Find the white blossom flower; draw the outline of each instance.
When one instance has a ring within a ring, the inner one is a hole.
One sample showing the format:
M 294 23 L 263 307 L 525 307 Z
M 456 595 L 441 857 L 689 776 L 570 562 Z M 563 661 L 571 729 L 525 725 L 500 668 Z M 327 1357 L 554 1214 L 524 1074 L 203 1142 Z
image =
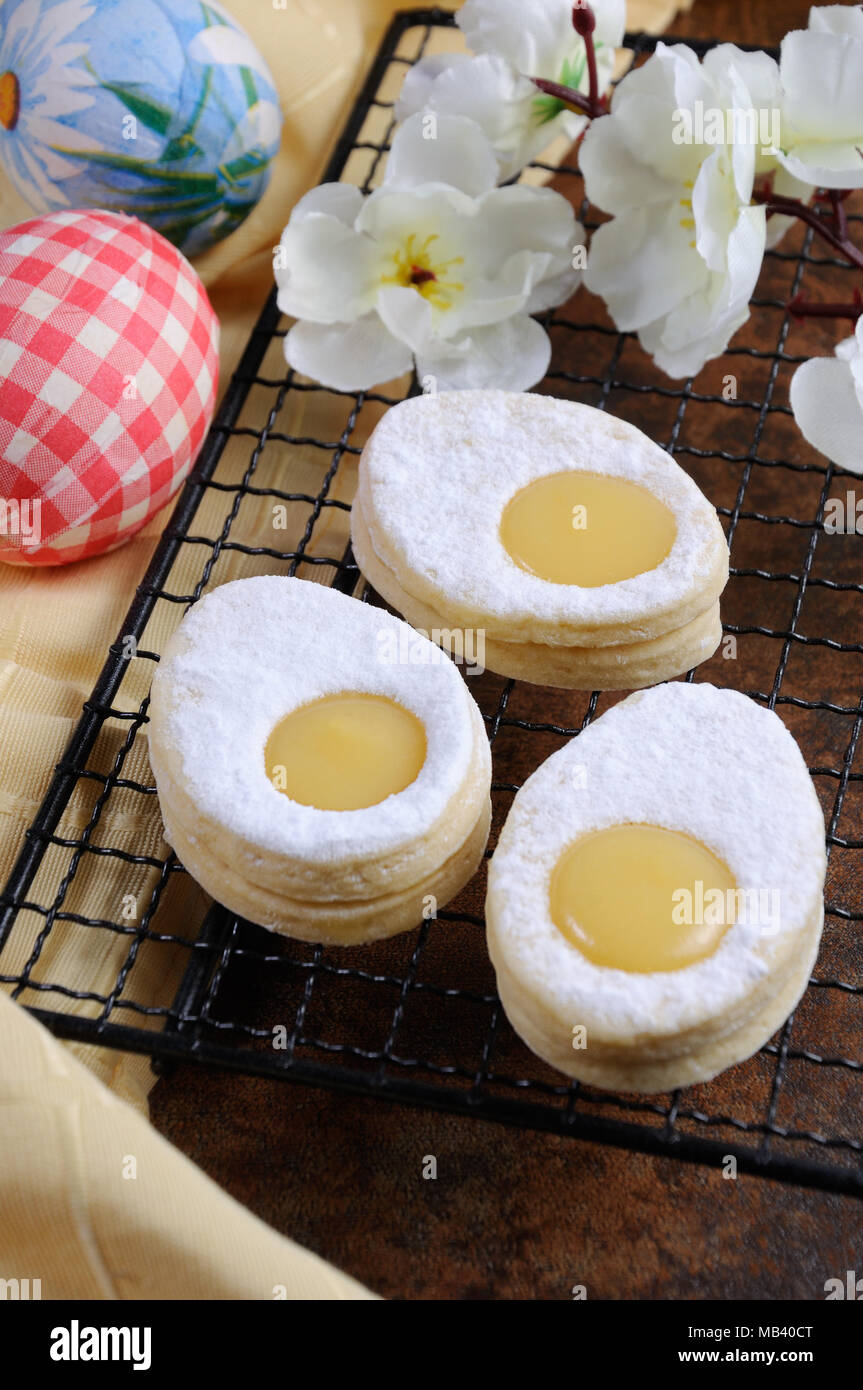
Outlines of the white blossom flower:
M 568 201 L 551 190 L 517 186 L 496 188 L 497 166 L 493 150 L 477 124 L 463 117 L 437 117 L 435 139 L 418 113 L 395 133 L 383 185 L 367 196 L 347 184 L 325 184 L 313 190 L 296 204 L 274 260 L 280 309 L 298 319 L 284 341 L 290 366 L 334 389 L 364 390 L 416 367 L 421 379 L 431 377 L 437 390 L 493 386 L 522 390 L 542 379 L 550 360 L 547 332 L 530 316 L 563 302 L 575 290 L 581 275 L 573 266 L 574 250 L 585 238 Z
M 625 77 L 615 90 L 610 115 L 594 121 L 584 140 L 580 159 L 590 200 L 614 219 L 593 233 L 584 284 L 604 298 L 619 330 L 638 332 L 641 343 L 670 377 L 694 376 L 706 361 L 721 354 L 749 313 L 749 301 L 759 273 L 766 242 L 766 209 L 752 203 L 758 147 L 749 141 L 718 134 L 715 143 L 687 142 L 679 114 L 700 108 L 708 112 L 748 111 L 776 84 L 775 65 L 766 54 L 744 54 L 730 44 L 709 51 L 702 65 L 689 47 L 659 44 L 652 59 Z
M 852 472 L 863 473 L 863 316 L 857 322 L 855 335 L 837 344 L 834 358 L 815 358 L 801 365 L 791 379 L 790 400 L 796 422 L 805 438 L 834 463 Z
M 494 147 L 499 160 L 501 181 L 511 178 L 562 134 L 573 142 L 583 131 L 587 118 L 567 108 L 559 99 L 540 93 L 530 79 L 540 77 L 587 94 L 589 85 L 584 41 L 572 26 L 572 0 L 467 0 L 455 17 L 475 56 L 461 54 L 426 57 L 408 71 L 395 112 L 398 121 L 421 110 L 468 117 L 480 124 Z M 596 21 L 594 37 L 600 95 L 607 89 L 611 79 L 616 48 L 621 44 L 625 28 L 625 0 L 592 0 Z
M 782 110 L 782 149 L 778 158 L 788 172 L 807 183 L 824 188 L 863 188 L 863 6 L 832 5 L 811 8 L 808 29 L 789 32 L 781 44 L 780 71 L 784 92 Z

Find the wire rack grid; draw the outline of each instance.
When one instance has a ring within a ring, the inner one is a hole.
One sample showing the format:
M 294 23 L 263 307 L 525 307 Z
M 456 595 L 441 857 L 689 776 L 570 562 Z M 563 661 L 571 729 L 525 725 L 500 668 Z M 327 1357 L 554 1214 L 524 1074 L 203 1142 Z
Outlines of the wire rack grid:
M 659 374 L 629 335 L 619 333 L 583 290 L 567 308 L 546 315 L 555 365 L 541 389 L 611 410 L 641 425 L 680 460 L 716 504 L 731 543 L 732 577 L 724 599 L 724 649 L 695 676 L 735 686 L 783 715 L 803 748 L 825 810 L 830 867 L 824 940 L 814 978 L 795 1014 L 758 1055 L 708 1084 L 655 1098 L 611 1095 L 562 1078 L 526 1051 L 502 1014 L 483 943 L 483 872 L 434 922 L 360 952 L 310 947 L 273 936 L 204 901 L 164 842 L 146 755 L 147 688 L 159 651 L 147 642 L 153 632 L 163 637 L 207 588 L 243 574 L 269 572 L 313 577 L 374 603 L 349 550 L 347 524 L 355 460 L 378 417 L 417 383 L 357 394 L 330 392 L 284 368 L 284 326 L 272 295 L 259 318 L 213 425 L 0 896 L 0 982 L 58 1036 L 149 1054 L 157 1071 L 182 1059 L 470 1115 L 720 1166 L 732 1154 L 741 1170 L 850 1194 L 863 1195 L 863 1047 L 861 1043 L 863 868 L 861 861 L 863 658 L 859 536 L 826 534 L 825 510 L 854 483 L 801 445 L 786 402 L 789 374 L 806 355 L 787 351 L 791 322 L 784 306 L 813 266 L 828 288 L 848 273 L 838 260 L 812 253 L 812 229 L 800 229 L 767 256 L 751 320 L 717 368 L 680 385 Z M 494 751 L 494 823 L 489 855 L 513 795 L 529 772 L 619 697 L 537 689 L 487 674 L 472 682 Z M 379 180 L 393 127 L 392 104 L 404 71 L 453 20 L 447 12 L 421 9 L 396 15 L 324 175 L 372 188 Z M 533 177 L 553 177 L 591 226 L 577 167 L 536 164 Z M 80 978 L 81 945 L 113 963 L 109 984 Z M 154 1003 L 153 978 L 179 966 L 180 982 L 173 999 Z M 653 49 L 654 39 L 627 36 L 636 59 Z

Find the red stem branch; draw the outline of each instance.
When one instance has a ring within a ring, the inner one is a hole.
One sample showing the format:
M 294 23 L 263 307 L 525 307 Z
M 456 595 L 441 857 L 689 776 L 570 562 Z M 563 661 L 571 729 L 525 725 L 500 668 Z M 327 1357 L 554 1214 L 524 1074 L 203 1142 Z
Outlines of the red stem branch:
M 598 109 L 599 103 L 595 104 L 587 97 L 575 90 L 557 82 L 541 78 L 532 78 L 534 85 L 543 93 L 560 101 L 584 114 L 590 118 L 605 114 L 604 108 Z
M 841 215 L 837 216 L 834 209 L 833 226 L 812 208 L 796 199 L 775 198 L 769 195 L 759 199 L 756 193 L 756 201 L 764 201 L 768 216 L 777 215 L 797 217 L 811 227 L 835 250 L 857 268 L 863 270 L 863 252 L 848 238 L 847 225 L 841 200 L 837 200 L 834 208 L 841 208 Z
M 848 319 L 854 324 L 863 314 L 863 296 L 859 288 L 855 288 L 852 303 L 808 301 L 798 294 L 788 302 L 788 310 L 794 318 L 816 317 Z
M 573 6 L 572 19 L 573 26 L 582 39 L 585 47 L 589 85 L 589 100 L 595 111 L 599 105 L 599 88 L 595 44 L 593 36 L 596 23 L 594 11 L 586 0 L 577 0 Z
M 560 101 L 591 119 L 607 114 L 607 103 L 600 97 L 596 53 L 593 35 L 596 23 L 594 11 L 586 0 L 576 0 L 572 10 L 572 26 L 582 39 L 585 48 L 589 88 L 587 96 L 570 87 L 552 80 L 536 77 L 531 79 L 536 87 L 543 93 Z

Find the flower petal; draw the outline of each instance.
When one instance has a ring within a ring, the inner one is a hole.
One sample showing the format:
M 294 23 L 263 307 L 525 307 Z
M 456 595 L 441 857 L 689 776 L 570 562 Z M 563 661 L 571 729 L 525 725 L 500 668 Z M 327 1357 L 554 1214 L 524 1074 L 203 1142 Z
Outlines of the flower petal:
M 858 4 L 836 4 L 810 8 L 808 26 L 811 31 L 846 35 L 863 39 L 863 8 Z
M 410 116 L 425 109 L 431 103 L 433 90 L 442 74 L 476 61 L 467 54 L 441 54 L 424 57 L 407 69 L 399 96 L 395 103 L 393 114 L 397 123 L 402 123 Z M 454 110 L 434 102 L 434 110 L 451 110 L 451 114 L 464 114 L 456 106 Z M 456 90 L 460 84 L 458 80 L 459 74 L 454 72 Z M 461 77 L 461 84 L 465 83 L 466 74 Z
M 394 136 L 388 159 L 383 187 L 392 190 L 406 190 L 429 184 L 446 184 L 475 198 L 494 187 L 497 182 L 497 160 L 488 139 L 476 122 L 461 116 L 434 115 L 433 122 L 427 114 L 417 112 L 401 125 Z
M 312 213 L 325 213 L 338 219 L 348 226 L 353 226 L 363 206 L 364 198 L 360 188 L 346 183 L 338 182 L 330 182 L 314 186 L 296 203 L 292 211 L 290 221 L 295 223 Z
M 836 464 L 853 472 L 863 473 L 863 402 L 857 390 L 849 363 L 835 357 L 813 359 L 801 365 L 791 379 L 790 400 L 796 422 L 807 441 Z
M 734 333 L 749 318 L 749 303 L 762 263 L 765 232 L 764 208 L 746 207 L 740 210 L 737 225 L 729 240 L 726 272 L 711 273 L 705 286 L 678 306 L 662 320 L 646 326 L 639 335 L 642 344 L 664 372 L 677 379 L 697 375 L 706 362 L 722 354 Z
M 275 278 L 279 288 L 278 303 L 283 313 L 323 323 L 344 322 L 369 311 L 373 300 L 375 273 L 380 256 L 372 242 L 334 216 L 306 209 L 299 217 L 294 214 L 283 233 L 274 263 Z
M 457 22 L 473 52 L 501 55 L 525 75 L 558 79 L 565 60 L 583 48 L 583 43 L 573 29 L 571 17 L 572 5 L 562 0 L 531 0 L 528 6 L 521 0 L 466 0 L 457 15 Z M 600 53 L 621 43 L 626 23 L 625 0 L 592 0 L 596 19 L 595 42 L 601 46 Z
M 550 361 L 551 349 L 547 333 L 536 321 L 526 316 L 516 316 L 492 327 L 476 329 L 460 341 L 434 340 L 417 360 L 417 370 L 420 380 L 424 382 L 431 376 L 438 390 L 482 389 L 489 387 L 514 391 L 527 390 L 544 378 Z
M 692 193 L 692 207 L 696 225 L 696 247 L 711 271 L 724 271 L 727 263 L 728 240 L 736 224 L 740 205 L 734 184 L 734 176 L 726 148 L 717 148 L 703 163 Z
M 533 76 L 556 76 L 559 65 L 575 37 L 571 21 L 571 6 L 561 0 L 532 0 L 528 8 L 522 0 L 466 0 L 457 14 L 457 22 L 474 53 L 491 53 L 503 57 L 523 73 Z
M 463 60 L 438 67 L 436 58 L 425 59 L 413 71 L 422 70 L 417 80 L 406 79 L 396 111 L 397 119 L 415 110 L 432 110 L 440 114 L 457 115 L 474 120 L 482 129 L 494 148 L 499 163 L 498 180 L 504 180 L 516 174 L 560 134 L 565 132 L 574 140 L 586 124 L 586 119 L 564 109 L 551 121 L 542 124 L 537 113 L 538 91 L 532 82 L 522 76 L 505 60 L 494 55 L 445 55 Z
M 666 202 L 680 186 L 682 178 L 665 178 L 650 166 L 641 162 L 631 150 L 623 124 L 613 115 L 592 122 L 583 139 L 579 160 L 585 183 L 585 192 L 591 203 L 607 213 L 618 214 L 646 204 Z
M 433 317 L 431 305 L 413 287 L 387 286 L 380 290 L 377 297 L 377 310 L 382 322 L 395 339 L 406 344 L 416 355 L 425 348 L 433 333 L 432 321 Z
M 708 271 L 702 259 L 691 245 L 692 231 L 680 225 L 680 207 L 669 206 L 638 209 L 603 225 L 594 232 L 589 251 L 584 280 L 586 287 L 603 298 L 616 325 L 622 332 L 638 329 L 669 313 L 680 303 L 707 284 Z
M 814 186 L 839 189 L 863 187 L 863 133 L 853 142 L 803 142 L 795 146 L 787 153 L 778 156 L 780 162 L 791 175 Z
M 861 97 L 861 69 L 863 65 L 863 36 L 817 30 L 797 30 L 786 35 L 781 45 L 780 70 L 785 93 L 783 109 L 783 151 L 780 161 L 789 172 L 806 182 L 825 187 L 863 187 L 863 101 Z
M 399 377 L 411 369 L 413 359 L 409 348 L 391 335 L 376 314 L 370 314 L 351 323 L 320 324 L 301 321 L 294 325 L 285 338 L 285 357 L 292 368 L 331 389 L 353 391 L 366 390 Z

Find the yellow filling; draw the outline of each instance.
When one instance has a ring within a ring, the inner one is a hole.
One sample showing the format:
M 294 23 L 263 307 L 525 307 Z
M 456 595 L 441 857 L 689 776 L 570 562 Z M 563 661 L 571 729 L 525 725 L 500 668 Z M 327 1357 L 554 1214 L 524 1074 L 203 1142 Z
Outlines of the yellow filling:
M 425 729 L 419 718 L 385 696 L 346 692 L 318 699 L 291 712 L 271 732 L 265 748 L 266 771 L 274 786 L 298 803 L 324 810 L 355 810 L 378 804 L 390 795 L 402 791 L 415 780 L 424 763 L 427 749 Z
M 634 972 L 679 970 L 714 953 L 734 915 L 736 882 L 726 865 L 699 841 L 684 833 L 646 824 L 623 824 L 584 835 L 561 856 L 551 877 L 551 916 L 561 933 L 594 964 Z
M 520 567 L 547 581 L 590 588 L 625 580 L 655 568 L 669 554 L 677 534 L 674 514 L 648 489 L 624 479 L 594 473 L 566 472 L 541 477 L 518 492 L 505 507 L 500 524 L 501 539 L 506 550 Z

